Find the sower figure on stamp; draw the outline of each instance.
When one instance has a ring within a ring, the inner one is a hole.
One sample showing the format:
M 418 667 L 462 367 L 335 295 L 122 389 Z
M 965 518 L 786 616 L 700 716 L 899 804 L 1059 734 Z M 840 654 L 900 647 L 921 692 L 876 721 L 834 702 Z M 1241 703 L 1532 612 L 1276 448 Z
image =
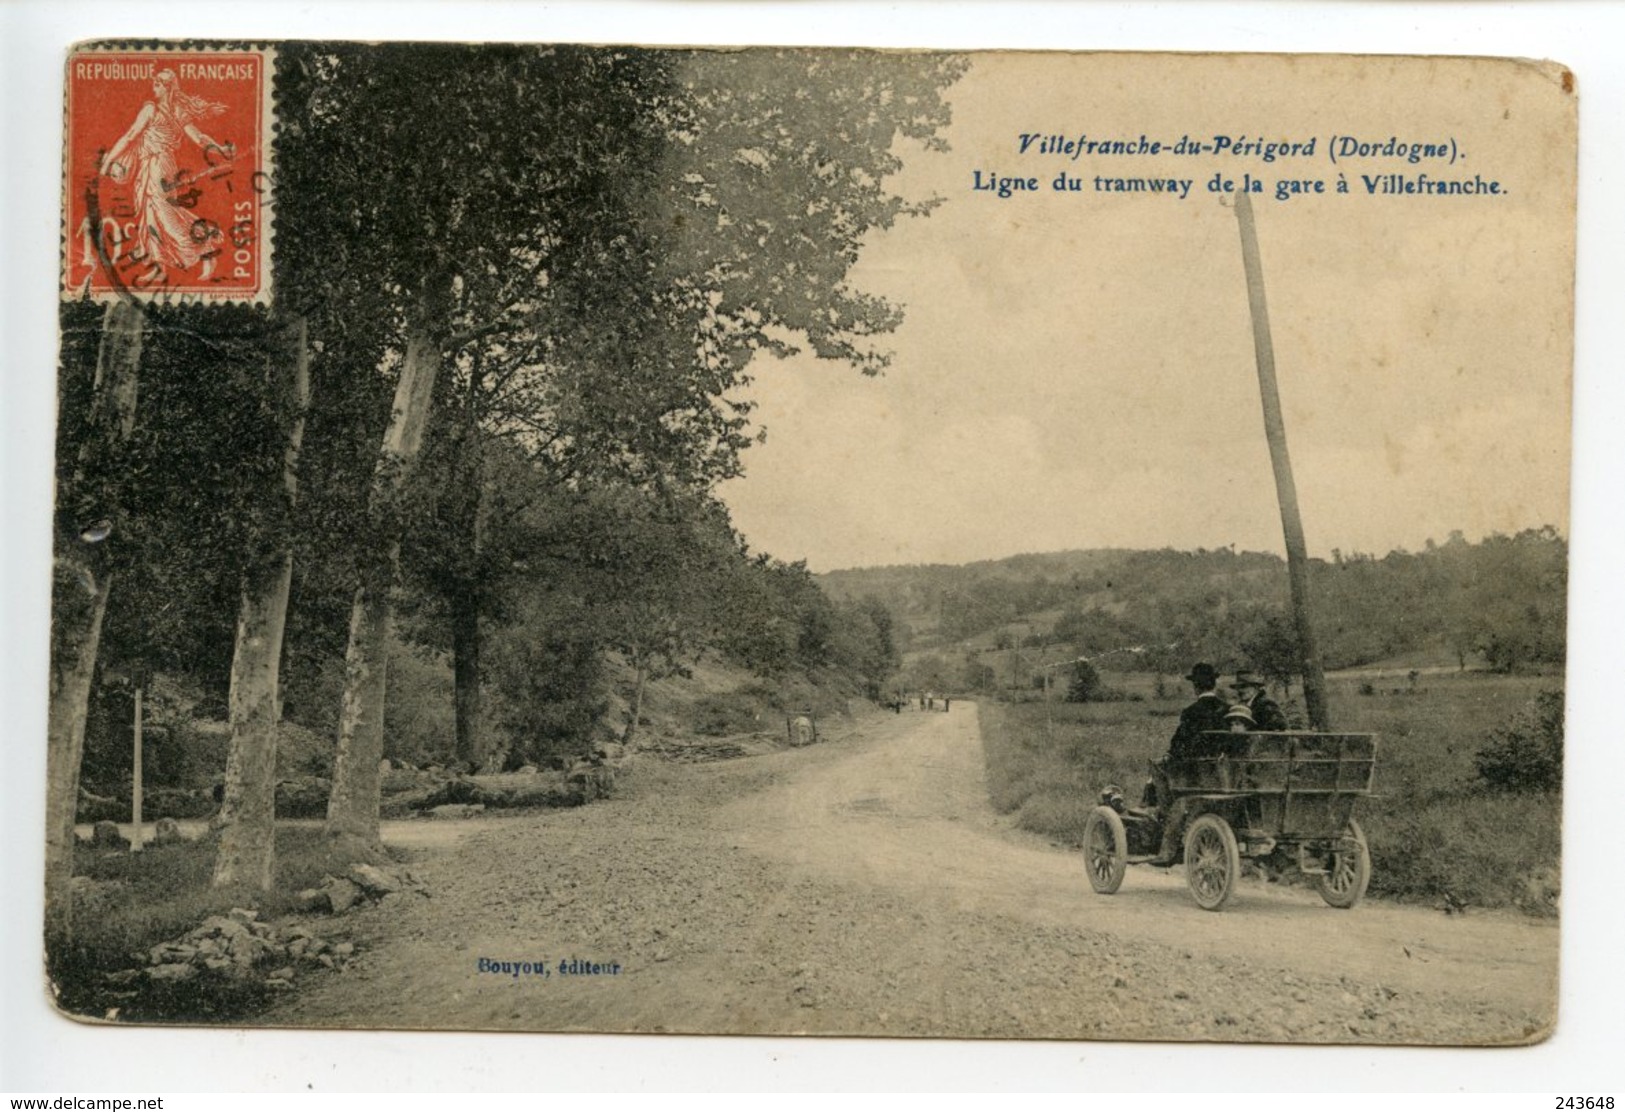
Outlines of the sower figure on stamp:
M 1246 670 L 1238 672 L 1232 685 L 1237 701 L 1248 708 L 1255 724 L 1252 728 L 1265 731 L 1282 731 L 1290 728 L 1284 713 L 1276 702 L 1268 696 L 1264 682 L 1254 673 Z
M 228 162 L 234 154 L 199 129 L 196 122 L 222 114 L 225 106 L 181 91 L 173 69 L 162 69 L 153 77 L 153 99 L 145 104 L 130 127 L 105 155 L 99 172 L 118 181 L 130 180 L 136 220 L 135 240 L 145 259 L 165 270 L 188 270 L 203 261 L 200 279 L 208 280 L 215 266 L 214 252 L 205 252 L 194 231 L 195 219 L 177 193 L 180 182 L 177 157 L 184 136 L 205 152 Z M 133 171 L 123 159 L 130 146 L 138 140 Z

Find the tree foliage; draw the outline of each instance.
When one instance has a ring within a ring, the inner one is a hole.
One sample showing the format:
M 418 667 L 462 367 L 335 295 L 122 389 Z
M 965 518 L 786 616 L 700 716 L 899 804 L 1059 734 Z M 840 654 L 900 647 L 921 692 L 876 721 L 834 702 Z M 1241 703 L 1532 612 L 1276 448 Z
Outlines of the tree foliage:
M 1559 690 L 1539 694 L 1529 708 L 1505 726 L 1493 732 L 1489 741 L 1475 756 L 1477 778 L 1491 790 L 1507 792 L 1561 791 L 1564 747 L 1564 696 Z

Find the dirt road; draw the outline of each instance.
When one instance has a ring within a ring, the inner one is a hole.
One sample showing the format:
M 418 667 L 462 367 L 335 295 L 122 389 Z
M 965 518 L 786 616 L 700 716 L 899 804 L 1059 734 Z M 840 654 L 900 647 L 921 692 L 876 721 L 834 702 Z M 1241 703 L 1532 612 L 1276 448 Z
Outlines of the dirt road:
M 1462 917 L 1370 900 L 1351 912 L 1329 910 L 1310 892 L 1247 880 L 1224 913 L 1204 913 L 1191 902 L 1180 873 L 1134 867 L 1116 897 L 1091 893 L 1077 855 L 1015 830 L 988 807 L 975 705 L 963 702 L 949 714 L 875 715 L 851 735 L 805 749 L 695 767 L 645 761 L 627 797 L 577 810 L 470 822 L 452 847 L 411 851 L 434 898 L 333 921 L 359 943 L 360 956 L 345 972 L 305 986 L 265 1018 L 271 1023 L 445 1028 L 1462 1043 L 1527 1041 L 1549 1028 L 1556 983 L 1557 927 L 1488 911 Z

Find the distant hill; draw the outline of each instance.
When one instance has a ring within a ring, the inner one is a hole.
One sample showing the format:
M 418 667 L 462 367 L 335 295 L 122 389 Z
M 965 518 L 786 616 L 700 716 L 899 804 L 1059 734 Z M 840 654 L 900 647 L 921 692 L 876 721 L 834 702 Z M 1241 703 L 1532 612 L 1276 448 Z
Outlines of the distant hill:
M 974 667 L 981 654 L 1010 648 L 1031 650 L 1034 662 L 1088 655 L 1108 668 L 1176 672 L 1198 658 L 1227 666 L 1265 667 L 1268 658 L 1294 656 L 1295 637 L 1287 620 L 1288 588 L 1285 561 L 1275 554 L 1224 549 L 1193 551 L 1096 549 L 1030 554 L 960 565 L 916 565 L 847 569 L 818 576 L 820 587 L 836 601 L 878 600 L 893 614 L 898 644 L 908 659 L 939 658 L 941 669 Z M 1470 655 L 1503 669 L 1562 661 L 1565 622 L 1567 544 L 1554 529 L 1540 529 L 1468 543 L 1458 533 L 1417 553 L 1398 551 L 1379 557 L 1359 553 L 1310 562 L 1317 636 L 1328 668 L 1350 668 L 1416 653 L 1465 663 Z

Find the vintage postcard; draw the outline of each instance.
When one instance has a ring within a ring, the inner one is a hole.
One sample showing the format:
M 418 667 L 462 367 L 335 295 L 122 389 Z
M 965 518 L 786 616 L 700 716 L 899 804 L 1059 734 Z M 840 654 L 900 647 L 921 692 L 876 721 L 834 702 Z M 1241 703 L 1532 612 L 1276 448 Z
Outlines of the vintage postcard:
M 1560 63 L 1502 58 L 665 48 L 520 44 L 90 42 L 67 57 L 44 943 L 53 1001 L 70 1017 L 115 1024 L 1440 1045 L 1520 1045 L 1548 1037 L 1557 1015 L 1578 90 Z

